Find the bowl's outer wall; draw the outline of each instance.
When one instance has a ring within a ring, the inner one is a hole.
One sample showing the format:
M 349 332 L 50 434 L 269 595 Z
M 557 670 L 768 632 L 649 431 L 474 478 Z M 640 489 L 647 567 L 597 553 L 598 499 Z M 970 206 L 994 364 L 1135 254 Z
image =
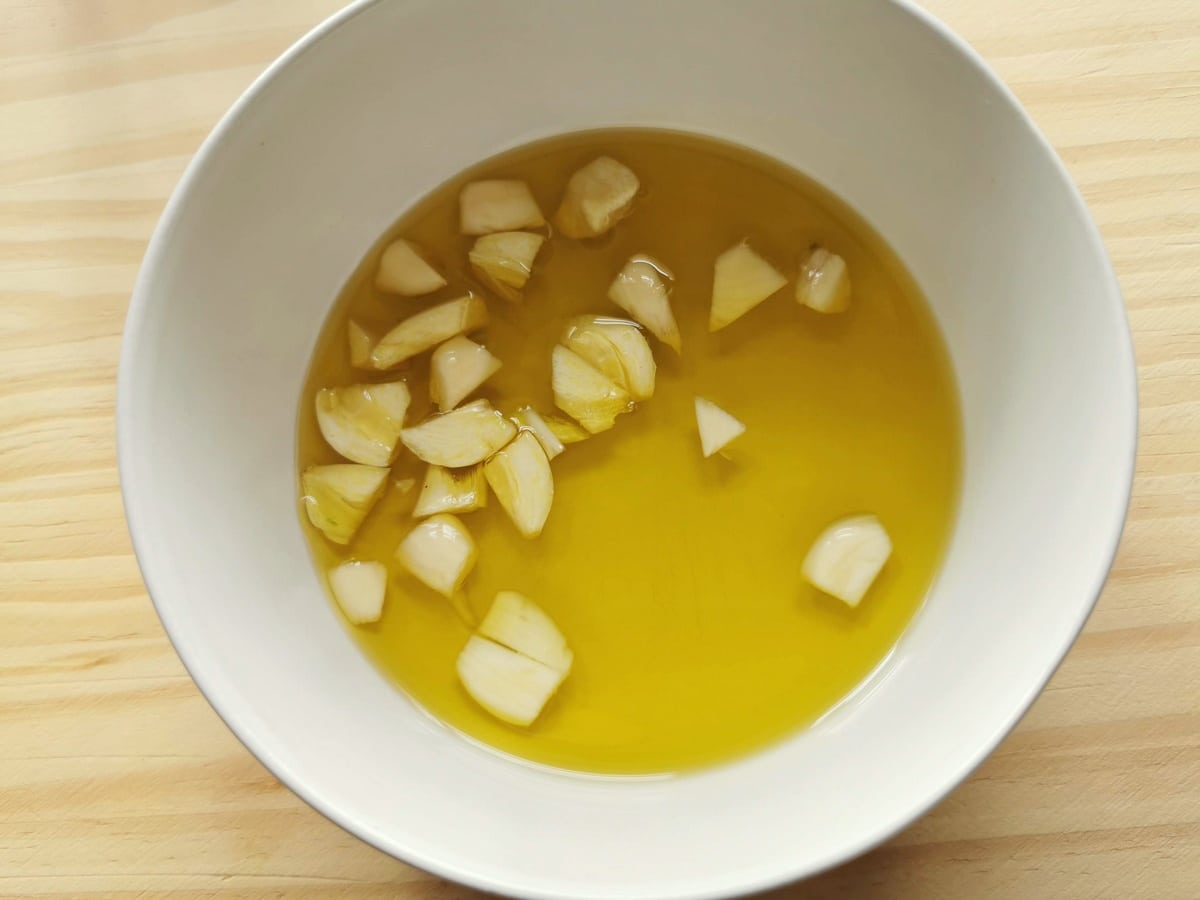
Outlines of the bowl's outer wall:
M 1135 434 L 1133 363 L 1122 303 L 1096 231 L 1059 162 L 1008 94 L 968 50 L 912 9 L 886 0 L 728 3 L 682 0 L 589 2 L 444 0 L 358 4 L 300 44 L 244 98 L 201 151 L 168 209 L 147 257 L 131 309 L 119 385 L 119 462 L 138 557 L 167 630 L 196 681 L 243 742 L 306 800 L 373 844 L 438 873 L 498 892 L 545 897 L 723 897 L 813 873 L 868 848 L 925 811 L 993 748 L 1044 684 L 1084 621 L 1111 562 L 1128 498 Z M 843 196 L 886 236 L 925 289 L 944 331 L 961 384 L 967 460 L 959 527 L 934 593 L 879 679 L 808 733 L 749 760 L 683 779 L 618 781 L 568 776 L 513 764 L 456 738 L 411 705 L 367 663 L 338 624 L 315 580 L 296 517 L 295 408 L 308 358 L 331 301 L 363 252 L 408 204 L 448 176 L 492 153 L 552 133 L 620 124 L 675 127 L 735 140 L 788 161 Z

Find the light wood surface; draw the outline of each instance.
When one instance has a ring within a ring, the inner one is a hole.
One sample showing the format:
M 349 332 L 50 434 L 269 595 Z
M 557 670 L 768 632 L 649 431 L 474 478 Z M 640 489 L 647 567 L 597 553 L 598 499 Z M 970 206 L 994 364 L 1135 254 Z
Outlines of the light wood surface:
M 302 804 L 240 746 L 194 688 L 168 644 L 142 586 L 123 522 L 114 451 L 114 380 L 126 304 L 148 237 L 187 160 L 223 111 L 275 55 L 340 4 L 337 0 L 0 0 L 0 649 L 0 897 L 125 898 L 412 898 L 468 896 L 363 845 Z M 782 895 L 797 898 L 1141 898 L 1194 900 L 1200 896 L 1200 2 L 1193 0 L 932 0 L 926 5 L 974 44 L 1017 92 L 1068 164 L 1100 224 L 1126 293 L 1141 373 L 1141 449 L 1131 514 L 1113 576 L 1081 640 L 1034 709 L 994 756 L 930 815 L 874 853 Z

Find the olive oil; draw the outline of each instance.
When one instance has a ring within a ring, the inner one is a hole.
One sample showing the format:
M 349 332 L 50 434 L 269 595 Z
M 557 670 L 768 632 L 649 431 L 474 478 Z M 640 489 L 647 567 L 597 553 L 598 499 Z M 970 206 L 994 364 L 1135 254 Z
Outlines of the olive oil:
M 461 517 L 478 545 L 478 563 L 464 586 L 469 614 L 481 619 L 500 590 L 525 593 L 553 618 L 575 654 L 570 675 L 531 728 L 511 727 L 483 712 L 458 682 L 454 662 L 472 633 L 453 604 L 417 582 L 394 560 L 395 548 L 417 521 L 411 515 L 426 467 L 405 450 L 392 470 L 388 489 L 347 547 L 334 546 L 304 520 L 319 571 L 351 558 L 386 562 L 391 574 L 382 621 L 352 630 L 367 655 L 414 700 L 451 728 L 501 751 L 551 766 L 605 773 L 665 773 L 721 762 L 782 739 L 832 709 L 886 658 L 931 585 L 954 523 L 961 462 L 957 393 L 941 337 L 916 287 L 881 238 L 839 200 L 793 170 L 744 148 L 660 130 L 582 132 L 530 145 L 496 157 L 444 184 L 406 213 L 368 255 L 334 307 L 314 355 L 299 414 L 299 467 L 342 461 L 320 438 L 312 402 L 320 387 L 405 378 L 413 395 L 409 424 L 429 414 L 428 352 L 392 372 L 370 373 L 350 368 L 347 332 L 351 318 L 377 338 L 406 316 L 472 289 L 486 298 L 492 323 L 473 337 L 504 363 L 479 393 L 509 415 L 525 404 L 552 413 L 550 355 L 568 320 L 580 314 L 623 315 L 607 298 L 609 284 L 631 256 L 649 253 L 675 275 L 671 302 L 682 336 L 682 355 L 650 338 L 658 366 L 657 391 L 608 431 L 571 445 L 552 463 L 556 497 L 542 536 L 524 539 L 496 502 Z M 550 233 L 519 304 L 481 289 L 466 260 L 474 240 L 459 233 L 458 196 L 465 183 L 482 178 L 524 179 L 549 217 L 573 172 L 603 153 L 634 170 L 643 186 L 632 213 L 598 240 L 575 241 Z M 743 238 L 794 282 L 800 258 L 817 242 L 844 257 L 853 283 L 853 302 L 844 313 L 823 316 L 796 303 L 792 284 L 717 334 L 707 331 L 714 259 Z M 853 513 L 874 513 L 885 525 L 895 546 L 892 557 L 860 606 L 853 609 L 805 584 L 800 566 L 810 544 L 830 522 Z M 415 242 L 449 284 L 417 300 L 381 294 L 372 281 L 382 249 L 397 236 Z M 748 426 L 723 456 L 701 457 L 694 397 L 709 398 Z

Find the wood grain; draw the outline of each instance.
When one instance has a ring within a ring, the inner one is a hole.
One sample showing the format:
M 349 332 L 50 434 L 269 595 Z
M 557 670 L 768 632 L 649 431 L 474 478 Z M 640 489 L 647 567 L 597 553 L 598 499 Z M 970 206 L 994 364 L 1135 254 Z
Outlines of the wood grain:
M 0 896 L 83 898 L 412 898 L 468 896 L 361 844 L 313 812 L 278 784 L 235 740 L 193 687 L 165 639 L 144 591 L 123 524 L 113 441 L 114 377 L 125 308 L 146 240 L 185 163 L 218 117 L 271 58 L 340 4 L 333 0 L 0 0 L 0 485 Z M 1141 374 L 1141 447 L 1132 509 L 1115 572 L 1084 635 L 1030 715 L 979 772 L 931 814 L 877 852 L 779 896 L 802 898 L 1140 898 L 1196 900 L 1200 887 L 1200 3 L 1190 0 L 929 0 L 928 7 L 976 45 L 1017 93 L 1067 162 L 1100 224 L 1126 293 Z

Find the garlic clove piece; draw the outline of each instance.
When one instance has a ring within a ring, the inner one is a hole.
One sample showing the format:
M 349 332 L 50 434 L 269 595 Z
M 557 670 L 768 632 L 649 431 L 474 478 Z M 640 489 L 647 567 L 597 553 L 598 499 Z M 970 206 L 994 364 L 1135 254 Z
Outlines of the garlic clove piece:
M 501 362 L 483 346 L 462 335 L 458 335 L 437 347 L 431 356 L 430 387 L 431 398 L 442 412 L 453 409 L 501 368 Z
M 511 443 L 487 460 L 483 467 L 485 476 L 492 491 L 519 531 L 525 538 L 535 538 L 542 532 L 553 502 L 554 484 L 549 461 L 537 438 L 530 431 L 521 431 Z
M 350 363 L 354 368 L 363 369 L 372 369 L 371 352 L 375 342 L 374 337 L 362 326 L 354 320 L 349 320 L 347 328 L 347 338 Z
M 452 469 L 431 464 L 427 469 L 419 496 L 412 513 L 414 517 L 419 518 L 446 512 L 460 514 L 474 511 L 486 507 L 488 492 L 487 483 L 481 466 L 477 465 L 464 469 Z
M 551 461 L 563 452 L 565 448 L 563 442 L 544 418 L 531 407 L 526 406 L 516 411 L 515 418 L 519 425 L 529 431 L 536 437 L 547 457 Z
M 488 323 L 487 309 L 482 299 L 470 294 L 426 309 L 404 320 L 387 333 L 371 351 L 371 364 L 376 370 L 391 368 L 460 334 L 465 334 L 483 327 Z
M 543 235 L 526 232 L 510 231 L 490 234 L 479 237 L 469 252 L 469 261 L 475 274 L 491 289 L 506 300 L 517 302 L 522 299 L 522 292 L 531 276 L 535 260 L 545 240 Z
M 700 397 L 695 397 L 695 413 L 704 457 L 708 459 L 746 431 L 746 426 L 727 412 L 710 401 Z
M 387 468 L 355 464 L 333 464 L 308 467 L 301 475 L 302 502 L 310 522 L 332 542 L 343 545 L 348 543 L 374 505 L 386 490 Z
M 822 591 L 854 607 L 858 605 L 879 574 L 892 552 L 892 542 L 887 532 L 877 517 L 870 515 L 855 515 L 838 520 L 825 529 L 812 546 L 802 565 L 802 572 L 806 580 Z
M 434 415 L 418 425 L 403 429 L 400 434 L 400 439 L 416 457 L 428 463 L 449 468 L 464 468 L 481 462 L 506 445 L 516 436 L 517 426 L 482 398 L 448 412 Z
M 564 674 L 569 672 L 573 662 L 573 655 L 564 637 L 552 619 L 534 602 L 520 593 L 509 591 L 502 591 L 497 594 L 491 607 L 478 629 L 481 635 Z
M 571 320 L 564 333 L 562 344 L 573 351 L 611 380 L 627 391 L 634 400 L 646 400 L 654 394 L 656 375 L 656 366 L 653 353 L 640 327 L 627 320 L 601 316 L 582 316 Z
M 457 659 L 456 668 L 460 680 L 469 695 L 485 710 L 497 718 L 510 724 L 524 727 L 532 725 L 565 678 L 565 674 L 479 635 L 472 635 Z
M 466 235 L 478 235 L 540 227 L 545 224 L 545 220 L 531 190 L 523 180 L 486 180 L 468 183 L 460 193 L 460 231 Z
M 553 219 L 554 224 L 565 236 L 576 239 L 591 238 L 606 233 L 631 212 L 640 184 L 636 174 L 625 165 L 608 156 L 600 156 L 574 173 L 569 179 L 563 199 Z
M 588 431 L 595 434 L 612 428 L 618 415 L 631 410 L 632 402 L 628 393 L 590 365 L 578 355 L 560 344 L 555 346 L 552 355 L 552 387 L 556 406 L 573 418 Z
M 459 519 L 449 514 L 438 514 L 423 521 L 411 530 L 397 548 L 396 555 L 399 562 L 415 577 L 427 586 L 448 598 L 457 593 L 477 560 L 477 548 L 469 532 Z
M 447 285 L 445 278 L 432 267 L 413 244 L 402 239 L 390 243 L 382 254 L 374 281 L 376 288 L 382 291 L 408 297 L 422 296 L 438 290 Z
M 385 601 L 388 574 L 385 566 L 380 562 L 351 560 L 343 563 L 331 569 L 328 574 L 330 588 L 335 600 L 348 621 L 356 625 L 368 624 L 378 621 L 381 617 Z
M 610 285 L 609 298 L 617 305 L 658 339 L 679 353 L 681 349 L 680 332 L 669 302 L 667 282 L 671 277 L 669 270 L 651 257 L 641 254 L 632 257 Z
M 802 263 L 796 286 L 796 298 L 798 302 L 818 312 L 827 314 L 845 311 L 849 307 L 851 299 L 851 283 L 845 259 L 821 247 L 814 247 Z
M 389 466 L 395 460 L 400 435 L 411 398 L 406 384 L 401 382 L 378 384 L 360 384 L 319 390 L 315 398 L 316 419 L 323 437 L 332 448 L 351 461 L 372 466 Z
M 710 332 L 721 330 L 744 315 L 786 285 L 786 278 L 746 243 L 742 242 L 730 248 L 719 256 L 714 265 L 714 277 L 709 327 Z

